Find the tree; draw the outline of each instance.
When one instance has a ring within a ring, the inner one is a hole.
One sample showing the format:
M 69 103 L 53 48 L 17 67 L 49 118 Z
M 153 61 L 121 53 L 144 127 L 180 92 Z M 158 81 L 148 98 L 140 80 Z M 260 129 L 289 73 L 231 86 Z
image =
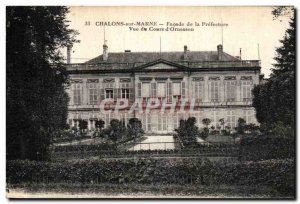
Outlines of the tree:
M 174 130 L 178 133 L 178 136 L 184 145 L 185 146 L 193 146 L 197 141 L 197 137 L 200 136 L 200 132 L 197 126 L 196 125 L 196 119 L 195 117 L 191 117 L 186 120 L 180 120 L 180 123 L 178 129 Z
M 128 132 L 129 137 L 133 137 L 132 136 L 135 138 L 141 137 L 144 133 L 143 128 L 142 130 L 142 125 L 141 121 L 137 118 L 131 118 L 130 117 L 129 122 L 127 126 Z
M 246 122 L 243 118 L 239 118 L 238 121 L 237 129 L 237 133 L 242 134 L 244 134 Z
M 105 123 L 101 118 L 100 120 L 96 120 L 95 123 L 95 125 L 96 129 L 101 131 L 102 129 L 103 128 L 104 128 Z
M 222 119 L 219 119 L 220 124 L 223 128 L 224 131 L 225 129 L 224 125 L 225 127 L 225 122 L 224 118 L 220 118 Z
M 53 132 L 66 127 L 68 97 L 65 90 L 68 85 L 68 77 L 63 62 L 63 57 L 60 51 L 61 48 L 72 45 L 75 40 L 76 32 L 68 28 L 68 23 L 66 16 L 68 12 L 68 8 L 64 7 L 34 7 L 8 6 L 6 12 L 6 70 L 7 82 L 6 86 L 7 112 L 7 159 L 25 159 L 36 160 L 42 158 L 38 155 L 47 155 L 49 141 Z M 45 156 L 41 159 L 47 159 Z
M 279 41 L 283 44 L 276 49 L 276 57 L 274 58 L 276 62 L 273 66 L 271 77 L 266 82 L 255 87 L 253 91 L 253 106 L 255 107 L 257 120 L 268 130 L 276 123 L 281 123 L 286 126 L 294 129 L 295 125 L 295 22 L 294 11 L 287 7 L 279 7 L 273 10 L 273 14 L 276 19 L 284 14 L 291 13 L 290 26 L 286 31 L 283 40 Z
M 120 121 L 117 119 L 112 119 L 110 122 L 110 126 L 104 131 L 107 136 L 107 138 L 114 142 L 116 142 L 124 136 L 122 135 L 126 135 L 126 128 L 122 123 L 122 121 Z
M 88 122 L 85 120 L 79 120 L 79 128 L 82 134 L 82 131 L 87 129 L 88 127 Z
M 204 118 L 202 121 L 203 125 L 207 126 L 205 127 L 208 128 L 209 124 L 210 126 L 211 120 L 207 118 Z

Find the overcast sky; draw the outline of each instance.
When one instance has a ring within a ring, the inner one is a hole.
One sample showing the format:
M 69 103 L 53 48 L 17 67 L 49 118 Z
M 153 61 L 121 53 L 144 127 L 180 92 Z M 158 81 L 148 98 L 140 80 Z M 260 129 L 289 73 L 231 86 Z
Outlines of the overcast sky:
M 269 75 L 271 66 L 275 52 L 274 48 L 280 46 L 279 40 L 283 38 L 284 32 L 288 27 L 288 19 L 283 17 L 282 22 L 273 19 L 271 12 L 273 7 L 71 7 L 71 11 L 68 16 L 70 23 L 70 28 L 78 30 L 80 43 L 75 44 L 73 48 L 72 59 L 72 63 L 81 63 L 102 54 L 102 48 L 104 37 L 104 26 L 96 26 L 96 22 L 112 21 L 132 22 L 143 22 L 147 21 L 156 22 L 163 25 L 158 27 L 166 28 L 166 22 L 177 23 L 181 22 L 186 25 L 189 22 L 193 23 L 197 22 L 201 24 L 204 22 L 224 23 L 229 25 L 223 28 L 223 43 L 225 52 L 234 56 L 238 56 L 240 48 L 242 48 L 242 60 L 258 60 L 258 43 L 260 50 L 260 58 L 262 62 L 262 72 L 267 76 Z M 162 51 L 183 51 L 183 46 L 187 45 L 189 50 L 194 51 L 217 51 L 217 45 L 222 43 L 222 30 L 220 26 L 191 26 L 195 31 L 172 31 L 130 31 L 129 26 L 106 26 L 105 30 L 107 43 L 109 48 L 109 52 L 122 52 L 127 49 L 133 52 L 146 51 L 160 51 L 160 37 Z M 90 21 L 90 26 L 85 25 L 85 21 Z

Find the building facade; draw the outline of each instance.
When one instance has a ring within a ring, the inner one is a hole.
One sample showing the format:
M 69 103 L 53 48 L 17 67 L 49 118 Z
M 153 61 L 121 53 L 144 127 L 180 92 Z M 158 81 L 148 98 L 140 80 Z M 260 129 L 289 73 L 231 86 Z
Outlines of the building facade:
M 105 128 L 109 125 L 111 119 L 118 119 L 127 124 L 130 118 L 139 118 L 146 133 L 171 133 L 178 127 L 180 119 L 185 119 L 189 117 L 195 117 L 200 128 L 204 126 L 201 121 L 205 118 L 209 118 L 211 122 L 210 126 L 220 127 L 220 119 L 224 119 L 225 125 L 232 129 L 237 125 L 238 118 L 244 118 L 247 123 L 256 123 L 255 110 L 252 106 L 252 89 L 260 80 L 260 60 L 242 60 L 238 57 L 234 57 L 224 52 L 222 45 L 218 45 L 216 51 L 205 52 L 199 51 L 189 51 L 186 45 L 182 52 L 132 52 L 128 50 L 117 53 L 108 53 L 108 48 L 105 42 L 103 48 L 103 54 L 84 63 L 78 64 L 70 64 L 70 50 L 68 50 L 68 59 L 67 70 L 69 74 L 71 83 L 68 92 L 70 96 L 68 123 L 72 126 L 78 125 L 78 119 L 86 120 L 90 131 L 95 130 L 95 121 L 101 119 L 105 122 Z M 126 105 L 123 99 L 127 99 Z

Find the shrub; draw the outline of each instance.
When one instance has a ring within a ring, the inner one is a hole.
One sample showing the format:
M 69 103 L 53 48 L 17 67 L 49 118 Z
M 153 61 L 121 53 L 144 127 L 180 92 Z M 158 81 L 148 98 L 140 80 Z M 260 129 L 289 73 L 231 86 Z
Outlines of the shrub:
M 291 158 L 295 157 L 295 142 L 293 138 L 276 137 L 268 136 L 258 136 L 254 137 L 249 136 L 241 139 L 240 150 L 239 156 L 241 160 L 252 160 L 257 161 L 255 160 L 274 159 Z
M 107 159 L 103 160 L 88 160 L 56 162 L 41 162 L 22 160 L 24 161 L 8 161 L 6 170 L 7 174 L 7 184 L 20 184 L 28 182 L 69 183 L 79 183 L 83 184 L 96 183 L 120 183 L 124 182 L 128 183 L 153 184 L 183 184 L 198 183 L 204 185 L 223 185 L 255 186 L 259 187 L 268 186 L 276 190 L 284 195 L 294 195 L 295 167 L 293 159 L 275 160 L 269 160 L 257 162 L 211 162 L 207 159 L 195 158 L 187 159 L 158 159 L 111 160 Z
M 196 119 L 195 117 L 191 117 L 186 120 L 180 120 L 180 124 L 178 128 L 178 129 L 174 130 L 178 133 L 179 140 L 182 141 L 183 145 L 187 147 L 192 146 L 197 142 L 197 137 L 201 135 L 200 134 L 198 127 L 196 125 Z
M 144 132 L 142 128 L 142 125 L 141 121 L 137 118 L 130 118 L 129 122 L 127 126 L 128 134 L 129 137 L 132 137 L 137 138 L 143 136 Z

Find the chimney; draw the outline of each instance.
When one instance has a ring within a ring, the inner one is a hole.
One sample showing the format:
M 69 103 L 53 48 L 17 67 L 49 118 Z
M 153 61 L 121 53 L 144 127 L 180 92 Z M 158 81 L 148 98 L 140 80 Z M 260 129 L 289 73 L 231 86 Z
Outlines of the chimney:
M 221 44 L 217 46 L 218 56 L 218 60 L 221 61 L 222 59 L 223 51 L 223 47 Z
M 70 64 L 71 62 L 71 53 L 72 47 L 71 46 L 67 46 L 67 64 Z
M 183 60 L 185 60 L 186 62 L 187 58 L 187 53 L 188 49 L 187 45 L 184 45 L 184 53 Z
M 108 57 L 108 49 L 107 42 L 105 39 L 103 46 L 103 61 L 107 61 Z

